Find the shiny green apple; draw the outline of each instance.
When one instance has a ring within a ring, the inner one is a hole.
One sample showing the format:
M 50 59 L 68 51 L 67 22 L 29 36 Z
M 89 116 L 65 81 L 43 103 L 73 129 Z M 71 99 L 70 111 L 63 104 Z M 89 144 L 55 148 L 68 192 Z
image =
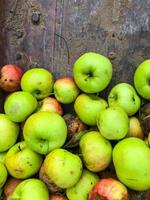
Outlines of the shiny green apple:
M 3 163 L 0 162 L 0 187 L 1 189 L 4 185 L 7 179 L 7 172 L 6 168 Z

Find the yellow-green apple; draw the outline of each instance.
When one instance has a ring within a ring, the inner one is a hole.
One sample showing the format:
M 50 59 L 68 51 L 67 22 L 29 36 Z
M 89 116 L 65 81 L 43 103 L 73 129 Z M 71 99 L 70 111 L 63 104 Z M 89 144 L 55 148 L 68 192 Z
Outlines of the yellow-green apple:
M 55 149 L 47 155 L 44 161 L 44 169 L 47 176 L 51 181 L 52 182 L 57 186 L 64 189 L 67 188 L 69 188 L 76 184 L 79 180 L 82 173 L 82 164 L 81 160 L 78 155 L 76 155 L 64 149 Z
M 73 69 L 73 73 L 75 81 L 77 85 L 83 92 L 88 93 L 97 93 L 105 89 L 108 85 L 112 77 L 112 65 L 109 59 L 106 57 L 97 53 L 91 52 L 89 52 L 82 55 L 78 58 L 74 64 Z
M 124 139 L 117 143 L 113 150 L 113 161 L 118 179 L 124 184 L 131 189 L 139 191 L 147 190 L 150 189 L 150 148 L 146 145 L 144 141 L 138 138 L 132 137 Z
M 107 106 L 108 106 L 106 101 L 98 96 L 93 94 L 87 94 L 81 93 L 77 98 L 74 104 L 74 108 L 77 115 L 78 115 L 82 122 L 83 122 L 88 125 L 93 125 L 93 126 L 97 124 L 97 118 L 101 113 L 103 110 L 107 108 Z
M 79 94 L 79 90 L 73 79 L 69 77 L 63 77 L 65 78 L 61 78 L 57 79 L 55 83 L 54 84 L 54 94 L 56 99 L 60 102 L 64 104 L 69 104 L 75 101 L 75 100 Z
M 148 136 L 148 142 L 150 148 L 150 132 Z
M 116 106 L 112 106 L 103 111 L 98 120 L 97 121 L 97 125 L 100 132 L 104 137 L 110 140 L 118 140 L 123 138 L 127 135 L 129 128 L 129 119 L 127 113 L 120 107 Z
M 144 133 L 142 128 L 140 122 L 137 117 L 133 117 L 129 118 L 129 129 L 127 135 L 127 137 L 137 137 L 143 139 L 144 137 Z
M 2 152 L 7 151 L 10 147 L 14 145 L 17 139 L 19 132 L 19 128 L 18 124 L 15 123 L 10 120 L 6 114 L 0 114 L 0 152 Z
M 129 200 L 129 196 L 127 188 L 120 182 L 114 179 L 110 178 L 106 178 L 99 180 L 99 181 L 94 187 L 90 193 L 89 198 L 89 200 L 103 199 L 108 200 Z
M 35 97 L 38 99 L 42 99 L 49 96 L 51 94 L 53 87 L 53 75 L 48 70 L 41 68 L 33 68 L 35 69 L 31 69 L 27 71 L 26 71 L 22 77 L 21 82 L 21 88 L 22 90 L 30 93 Z
M 38 111 L 44 111 L 55 112 L 61 115 L 63 115 L 63 109 L 61 105 L 55 98 L 51 97 L 47 97 L 43 99 L 44 100 L 39 101 Z
M 49 195 L 48 190 L 46 186 L 42 181 L 35 178 L 29 178 L 31 179 L 27 179 L 23 181 L 19 184 L 18 184 L 9 200 L 18 200 L 16 199 L 21 200 L 49 200 Z
M 150 59 L 146 59 L 148 60 L 143 61 L 137 68 L 134 75 L 134 84 L 137 91 L 143 98 L 150 100 Z
M 6 168 L 3 163 L 0 162 L 0 187 L 1 189 L 4 185 L 7 179 L 7 172 Z
M 140 99 L 135 90 L 130 84 L 126 83 L 120 83 L 113 87 L 109 94 L 108 98 L 108 102 L 109 106 L 119 106 L 123 108 L 129 116 L 133 115 L 139 110 L 141 103 Z
M 37 173 L 40 168 L 41 165 L 43 160 L 41 155 L 33 151 L 26 145 L 25 141 L 24 141 L 16 143 L 13 147 L 12 146 L 9 150 L 6 155 L 5 162 L 6 167 L 10 175 L 15 178 L 22 179 L 28 178 Z
M 89 193 L 95 185 L 99 180 L 99 179 L 98 175 L 95 174 L 87 170 L 83 170 L 83 171 L 82 175 L 80 179 L 73 187 L 69 188 L 66 190 L 66 194 L 69 200 L 87 200 L 89 195 Z
M 7 153 L 7 151 L 5 152 L 0 152 L 0 162 L 3 163 L 5 162 L 5 158 Z
M 82 136 L 80 140 L 80 148 L 85 165 L 87 168 L 88 169 L 93 172 L 99 172 L 103 170 L 108 167 L 111 161 L 112 147 L 109 141 L 106 140 L 99 132 L 95 131 L 90 131 Z
M 23 74 L 23 71 L 19 66 L 15 65 L 9 64 L 4 66 L 3 66 L 0 71 L 0 86 L 3 90 L 8 92 L 12 92 L 16 91 L 20 89 L 20 84 L 21 78 Z
M 46 154 L 53 150 L 54 149 L 62 147 L 64 145 L 67 135 L 67 127 L 64 119 L 63 118 L 63 117 L 56 113 L 52 112 L 51 113 L 47 111 L 41 111 L 33 114 L 27 119 L 23 128 L 23 132 L 24 138 L 27 143 L 32 150 L 41 154 Z
M 4 104 L 4 108 L 5 112 L 10 120 L 14 122 L 21 122 L 25 121 L 25 120 L 30 114 L 34 112 L 37 107 L 38 104 L 36 98 L 33 97 L 30 93 L 22 91 L 18 91 L 11 94 L 7 97 Z

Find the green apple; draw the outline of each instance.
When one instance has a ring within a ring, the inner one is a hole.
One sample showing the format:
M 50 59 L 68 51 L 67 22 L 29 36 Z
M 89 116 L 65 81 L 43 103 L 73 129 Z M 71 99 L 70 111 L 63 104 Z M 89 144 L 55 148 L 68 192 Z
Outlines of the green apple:
M 139 110 L 141 103 L 140 99 L 135 90 L 130 84 L 126 83 L 120 83 L 113 87 L 109 94 L 108 99 L 109 106 L 119 106 L 123 108 L 129 116 L 133 115 Z
M 145 142 L 138 138 L 130 137 L 132 138 L 128 138 L 124 139 L 118 143 L 117 144 L 114 148 L 113 153 L 113 160 L 117 176 L 121 182 L 125 184 L 128 187 L 134 190 L 141 191 L 150 189 L 150 150 L 145 143 Z
M 11 121 L 10 120 L 6 114 L 0 114 L 0 152 L 2 152 L 7 151 L 10 147 L 14 145 L 17 139 L 19 132 L 19 126 L 15 123 Z
M 27 143 L 32 150 L 41 154 L 46 154 L 53 150 L 54 149 L 62 147 L 64 145 L 67 135 L 67 127 L 65 121 L 62 116 L 59 115 L 59 114 L 52 112 L 40 111 L 30 116 L 26 121 L 24 126 L 23 131 L 24 138 Z
M 134 76 L 134 84 L 137 91 L 143 98 L 150 100 L 150 59 L 146 60 L 139 65 L 136 70 Z
M 61 78 L 57 79 L 55 83 L 54 84 L 54 94 L 56 99 L 60 102 L 64 104 L 69 104 L 75 101 L 75 100 L 79 94 L 79 90 L 73 79 L 69 77 L 63 77 L 65 78 Z
M 2 188 L 5 183 L 7 179 L 7 172 L 6 168 L 3 163 L 0 162 L 0 188 Z
M 25 141 L 21 141 L 23 142 L 16 143 L 13 147 L 12 146 L 9 150 L 6 155 L 5 162 L 6 167 L 10 175 L 14 177 L 14 178 L 23 179 L 28 178 L 37 173 L 40 168 L 41 165 L 43 160 L 41 155 L 40 155 L 33 151 L 26 145 Z
M 90 131 L 82 136 L 80 140 L 80 148 L 85 165 L 87 168 L 88 169 L 93 172 L 99 172 L 107 168 L 109 165 L 111 161 L 111 157 L 112 149 L 110 142 L 105 139 L 99 132 L 95 131 Z
M 82 175 L 80 179 L 77 183 L 77 184 L 72 187 L 67 189 L 66 192 L 66 194 L 69 200 L 87 200 L 89 195 L 89 193 L 95 185 L 99 180 L 99 179 L 98 175 L 95 174 L 87 170 L 83 170 L 83 171 Z
M 35 69 L 31 69 L 27 71 L 26 71 L 22 77 L 21 82 L 21 86 L 22 90 L 30 93 L 35 97 L 38 99 L 42 99 L 49 96 L 51 94 L 53 87 L 53 78 L 52 74 L 48 70 L 41 68 L 33 68 Z
M 109 59 L 106 57 L 97 53 L 89 52 L 88 52 L 79 57 L 74 64 L 73 71 L 74 78 L 77 85 L 83 92 L 88 93 L 97 93 L 105 89 L 108 85 L 112 77 L 112 65 Z
M 82 163 L 80 157 L 64 149 L 55 149 L 47 155 L 45 160 L 44 161 L 44 170 L 46 174 L 47 177 L 57 186 L 61 188 L 69 188 L 76 184 L 79 180 L 81 176 L 82 172 Z
M 32 200 L 30 199 L 35 200 L 49 200 L 49 195 L 48 190 L 46 186 L 42 181 L 35 178 L 30 178 L 32 179 L 27 179 L 22 182 L 18 185 L 17 186 L 12 195 L 9 199 L 10 200 Z
M 9 119 L 14 122 L 21 122 L 25 121 L 25 120 L 30 114 L 34 112 L 37 107 L 38 104 L 36 98 L 33 97 L 30 93 L 22 91 L 18 91 L 20 92 L 15 92 L 9 95 L 6 99 L 4 104 L 4 108 L 5 112 L 8 116 Z
M 101 134 L 106 138 L 110 140 L 118 140 L 123 138 L 127 135 L 129 128 L 129 121 L 127 113 L 120 107 L 116 106 L 112 106 L 114 107 L 110 107 L 103 111 L 98 120 L 97 123 L 98 128 Z
M 3 163 L 5 162 L 5 159 L 7 152 L 0 152 L 0 162 Z
M 74 107 L 75 111 L 81 120 L 83 122 L 88 125 L 93 125 L 93 126 L 97 124 L 97 118 L 103 110 L 107 108 L 107 106 L 108 106 L 106 101 L 98 96 L 93 94 L 85 94 L 83 93 L 78 96 L 74 104 Z
M 148 139 L 148 143 L 149 145 L 148 146 L 150 147 L 150 134 L 149 132 Z

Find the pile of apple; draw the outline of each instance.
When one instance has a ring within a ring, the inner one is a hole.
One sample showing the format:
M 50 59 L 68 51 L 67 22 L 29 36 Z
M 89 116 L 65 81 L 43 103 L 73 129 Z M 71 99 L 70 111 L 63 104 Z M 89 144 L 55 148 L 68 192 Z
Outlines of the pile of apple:
M 150 100 L 150 60 L 146 60 L 139 65 L 134 75 L 134 82 L 135 88 L 131 85 L 127 83 L 119 83 L 113 87 L 109 93 L 107 100 L 103 99 L 100 92 L 106 88 L 110 82 L 112 77 L 112 65 L 108 58 L 96 53 L 89 52 L 84 54 L 77 59 L 73 67 L 73 78 L 69 77 L 60 78 L 54 81 L 52 73 L 42 68 L 36 68 L 30 69 L 25 72 L 19 67 L 15 65 L 7 65 L 1 68 L 0 86 L 4 91 L 9 92 L 4 102 L 4 113 L 0 113 L 0 193 L 8 200 L 92 200 L 100 199 L 117 200 L 127 200 L 130 198 L 128 192 L 127 187 L 133 190 L 142 191 L 150 189 L 150 150 L 148 143 L 150 144 L 150 136 L 145 140 L 145 134 L 137 117 L 137 113 L 141 106 L 141 99 L 138 94 L 145 99 Z M 113 163 L 117 177 L 101 178 L 101 172 Z M 64 105 L 73 105 L 74 113 L 64 113 Z

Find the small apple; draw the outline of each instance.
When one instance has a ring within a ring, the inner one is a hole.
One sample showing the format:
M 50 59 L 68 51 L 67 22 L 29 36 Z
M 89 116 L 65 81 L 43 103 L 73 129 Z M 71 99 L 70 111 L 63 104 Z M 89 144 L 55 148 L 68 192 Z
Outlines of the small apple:
M 44 111 L 55 112 L 61 115 L 63 115 L 63 109 L 60 103 L 54 98 L 50 97 L 47 97 L 43 99 L 44 100 L 39 101 L 38 111 Z
M 0 187 L 1 189 L 4 185 L 7 179 L 7 172 L 6 168 L 3 163 L 0 162 Z
M 140 99 L 133 87 L 129 84 L 127 83 L 120 83 L 113 87 L 109 94 L 108 99 L 109 106 L 119 106 L 123 108 L 129 116 L 133 115 L 139 110 L 141 103 Z
M 79 90 L 75 83 L 73 79 L 69 77 L 63 77 L 65 78 L 61 78 L 57 79 L 55 83 L 54 84 L 54 94 L 56 99 L 60 102 L 64 104 L 69 104 L 75 101 L 75 100 L 79 94 Z
M 130 117 L 132 118 L 129 118 L 129 129 L 127 135 L 127 137 L 135 137 L 143 139 L 144 137 L 144 133 L 141 126 L 140 121 L 139 122 L 138 118 L 134 117 Z
M 67 137 L 67 127 L 64 119 L 63 118 L 63 117 L 56 113 L 52 112 L 51 113 L 46 111 L 41 111 L 31 115 L 26 121 L 24 126 L 23 131 L 24 138 L 27 143 L 32 150 L 38 153 L 42 154 L 46 154 L 53 150 L 54 149 L 59 148 L 63 146 Z
M 23 181 L 19 184 L 18 184 L 9 200 L 32 200 L 30 199 L 35 200 L 49 200 L 49 195 L 48 190 L 46 186 L 42 181 L 35 178 L 30 178 L 32 179 L 27 179 Z
M 21 82 L 21 88 L 22 90 L 30 93 L 35 97 L 38 99 L 42 99 L 49 96 L 51 94 L 53 87 L 53 78 L 52 74 L 48 70 L 41 68 L 33 68 L 35 69 L 31 69 L 27 71 L 26 71 L 22 77 Z
M 63 195 L 59 195 L 55 194 L 57 195 L 54 194 L 50 195 L 50 196 L 49 200 L 67 200 L 66 197 L 62 196 Z
M 146 145 L 144 141 L 138 138 L 132 137 L 128 138 L 126 138 L 117 143 L 113 150 L 113 161 L 116 173 L 119 180 L 124 184 L 131 189 L 139 191 L 142 191 L 150 189 L 150 148 Z
M 18 66 L 17 65 L 13 65 L 9 64 L 10 65 L 6 65 L 1 68 L 0 73 L 0 86 L 3 90 L 8 92 L 12 92 L 16 91 L 20 89 L 20 84 L 21 78 L 23 74 L 23 70 Z
M 7 151 L 10 147 L 14 145 L 16 141 L 19 134 L 19 126 L 15 123 L 9 120 L 8 116 L 5 114 L 0 114 L 0 152 L 2 152 Z
M 74 108 L 77 115 L 78 115 L 82 122 L 83 122 L 88 125 L 92 125 L 93 126 L 97 124 L 97 118 L 103 110 L 105 110 L 107 107 L 108 106 L 106 101 L 98 96 L 97 95 L 89 94 L 91 95 L 85 94 L 83 93 L 78 96 L 74 104 Z
M 10 175 L 14 177 L 14 178 L 23 179 L 30 177 L 38 172 L 42 163 L 42 156 L 33 151 L 28 147 L 24 141 L 17 143 L 12 147 L 9 150 L 6 155 L 5 162 L 6 167 Z
M 106 57 L 97 53 L 89 52 L 88 52 L 79 57 L 74 64 L 73 71 L 74 78 L 77 85 L 83 92 L 88 93 L 97 93 L 105 89 L 108 85 L 112 77 L 112 65 L 109 59 Z
M 4 164 L 5 160 L 5 159 L 7 152 L 0 152 L 0 162 Z
M 148 59 L 146 60 L 139 65 L 136 70 L 134 76 L 134 84 L 137 91 L 143 98 L 150 100 L 150 59 Z
M 55 149 L 47 155 L 44 161 L 44 169 L 47 176 L 53 183 L 59 187 L 64 189 L 69 188 L 76 184 L 79 180 L 82 173 L 82 163 L 80 157 L 64 149 Z
M 25 120 L 30 114 L 34 112 L 37 107 L 38 104 L 36 98 L 33 97 L 30 93 L 22 91 L 18 91 L 11 94 L 7 97 L 4 104 L 4 108 L 5 112 L 10 120 L 14 122 L 21 122 L 25 121 Z
M 93 172 L 99 172 L 107 168 L 109 165 L 111 161 L 112 148 L 110 142 L 105 139 L 99 132 L 95 131 L 91 131 L 87 133 L 86 133 L 81 137 L 80 142 L 80 148 L 85 165 L 87 168 L 88 169 Z
M 100 132 L 104 137 L 110 140 L 118 140 L 123 138 L 127 135 L 129 128 L 129 121 L 127 113 L 120 107 L 116 106 L 112 106 L 114 107 L 110 107 L 103 111 L 98 120 L 97 121 L 97 125 Z
M 80 179 L 73 187 L 69 188 L 66 190 L 66 194 L 69 200 L 87 200 L 89 195 L 89 193 L 98 181 L 99 179 L 98 175 L 95 174 L 87 170 L 83 170 L 83 171 L 82 175 Z

